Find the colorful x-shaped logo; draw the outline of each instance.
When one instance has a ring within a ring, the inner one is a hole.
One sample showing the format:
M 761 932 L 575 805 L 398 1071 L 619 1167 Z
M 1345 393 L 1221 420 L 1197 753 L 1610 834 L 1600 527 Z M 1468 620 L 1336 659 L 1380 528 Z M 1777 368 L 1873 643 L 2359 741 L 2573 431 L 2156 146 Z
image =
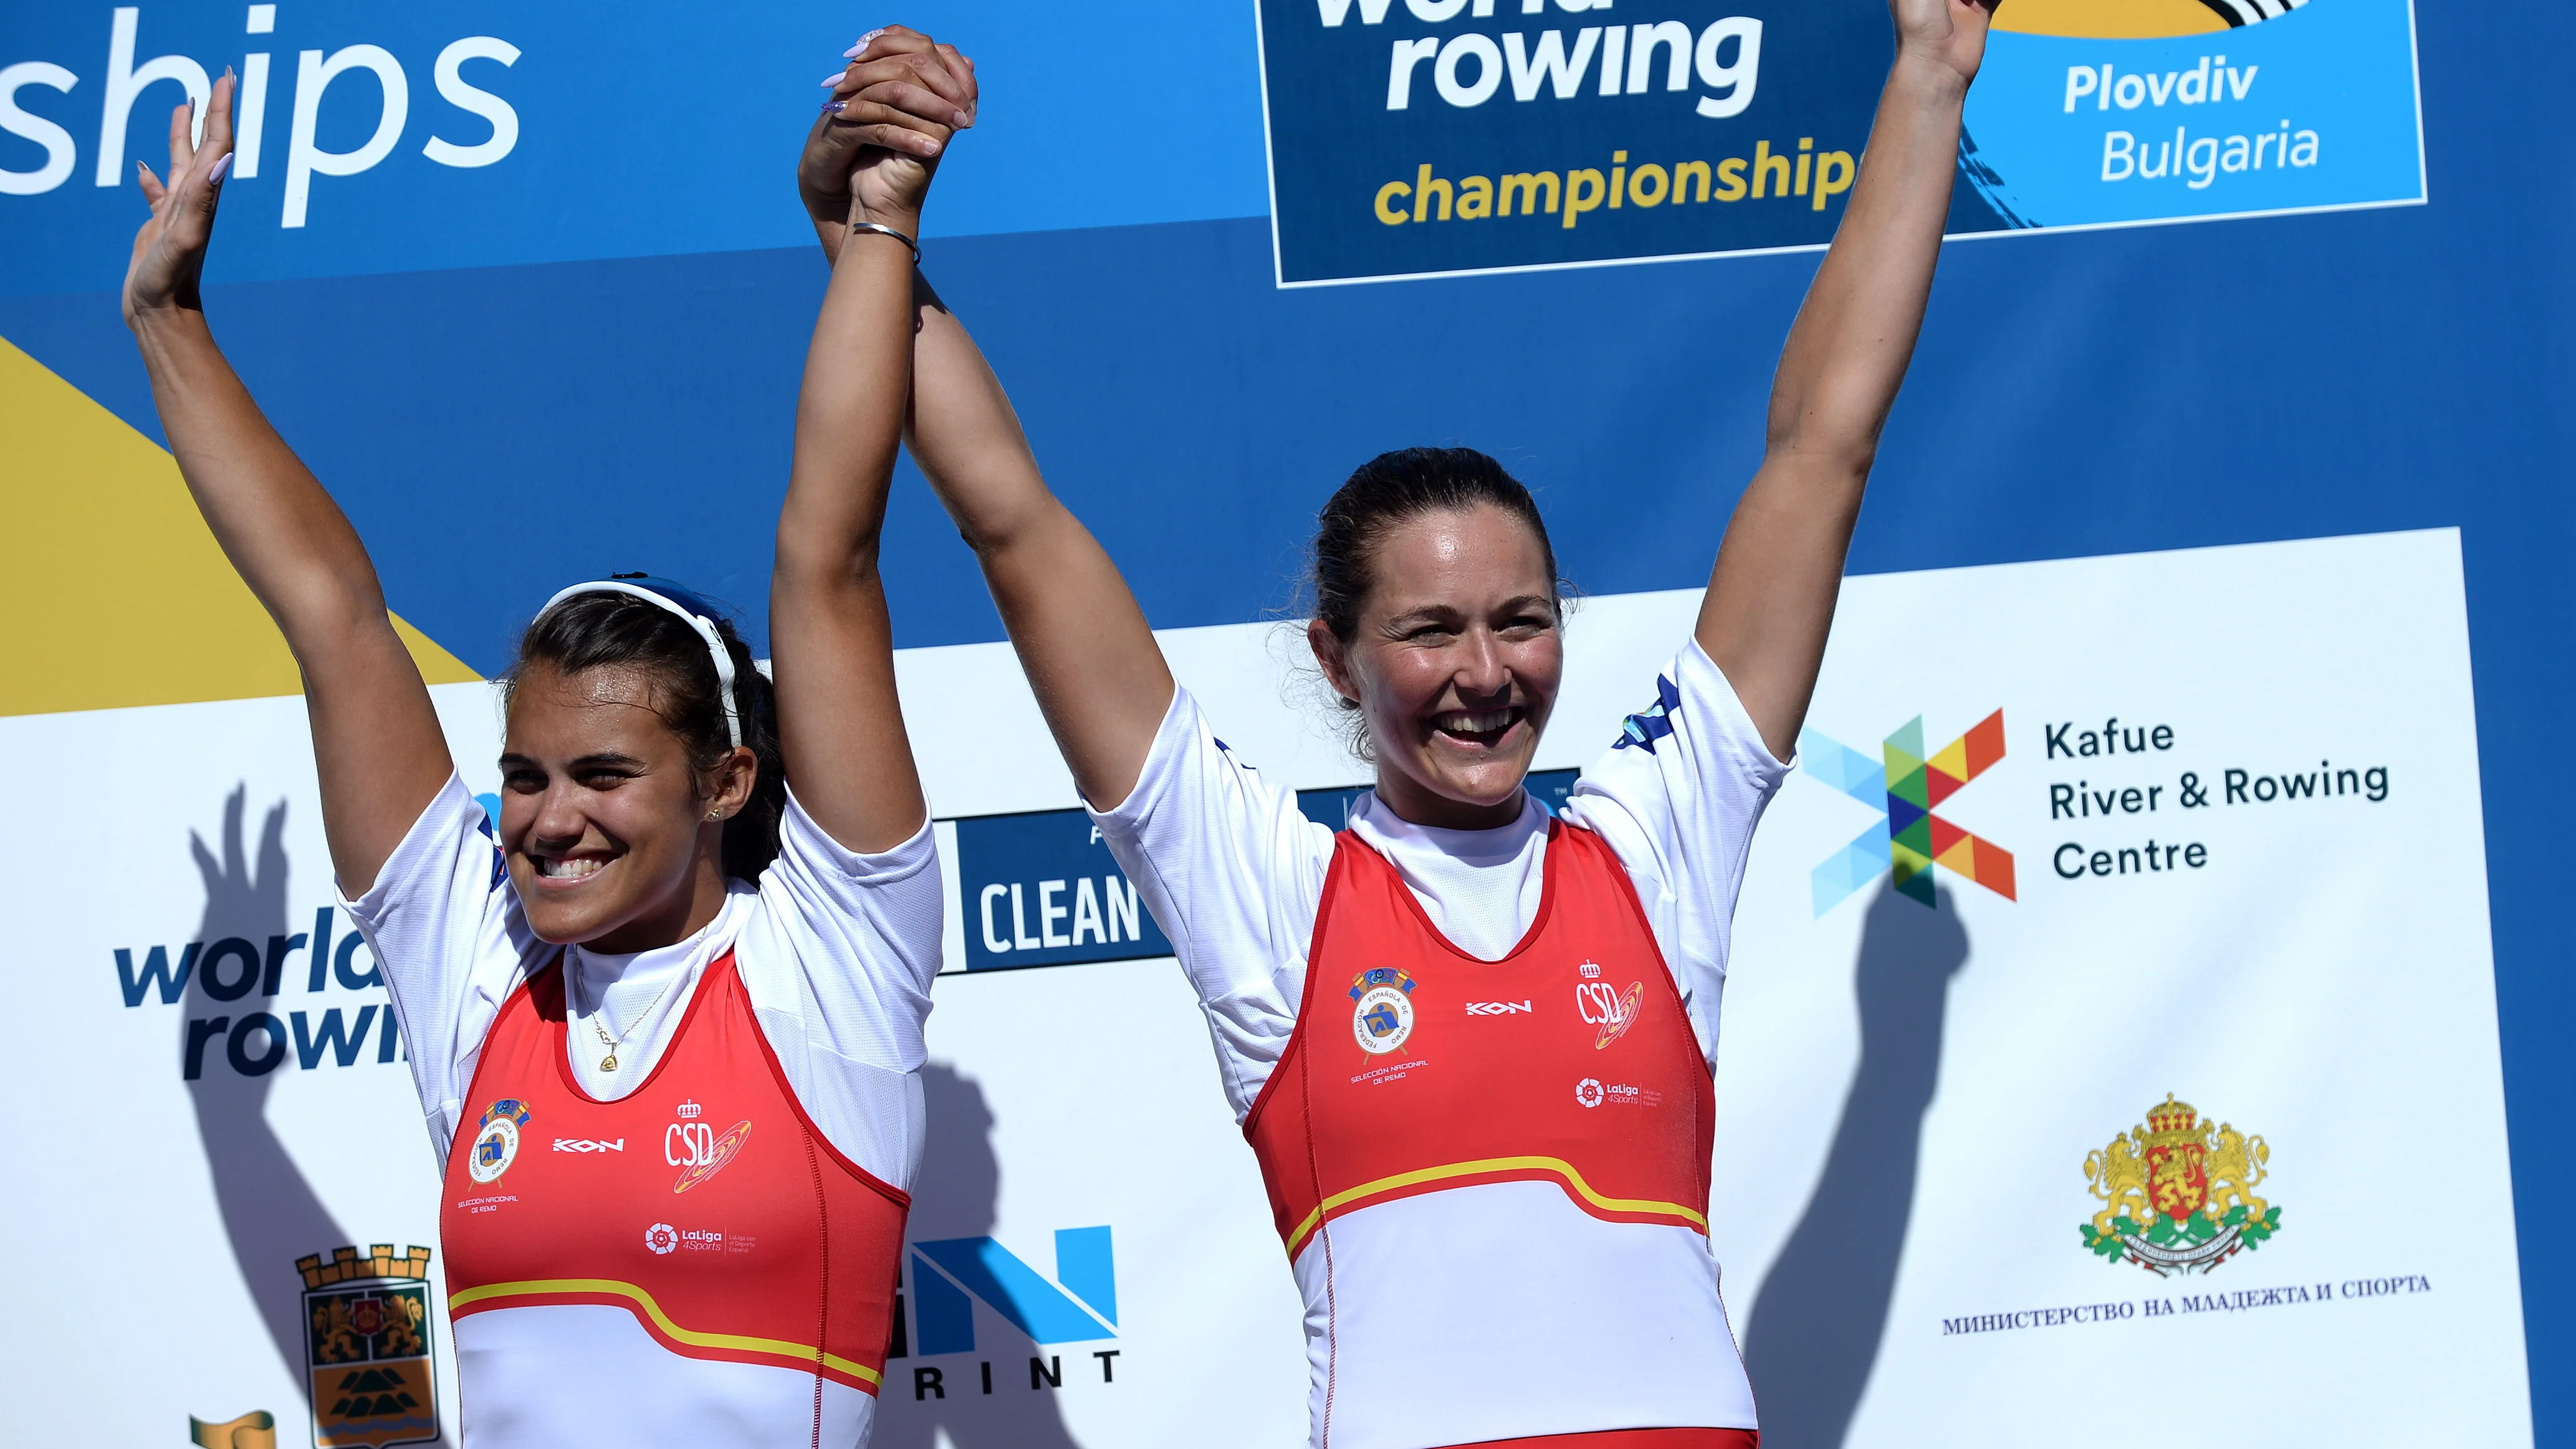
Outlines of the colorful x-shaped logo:
M 1999 709 L 1939 751 L 1926 756 L 1920 716 L 1886 738 L 1879 761 L 1808 728 L 1802 732 L 1798 749 L 1805 771 L 1881 814 L 1882 818 L 1810 873 L 1814 914 L 1818 917 L 1891 870 L 1895 889 L 1928 906 L 1935 905 L 1933 869 L 1935 864 L 2009 899 L 2016 899 L 2012 853 L 1933 814 L 1931 810 L 2005 756 L 2004 713 Z

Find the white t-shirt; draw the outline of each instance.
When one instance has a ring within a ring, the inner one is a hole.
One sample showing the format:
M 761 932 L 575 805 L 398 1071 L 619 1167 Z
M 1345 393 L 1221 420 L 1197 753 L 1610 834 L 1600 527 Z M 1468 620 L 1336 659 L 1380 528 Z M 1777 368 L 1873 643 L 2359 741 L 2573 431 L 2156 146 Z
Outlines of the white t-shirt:
M 780 853 L 756 886 L 736 879 L 716 919 L 680 943 L 628 956 L 543 943 L 530 930 L 484 809 L 453 776 L 409 831 L 365 895 L 345 904 L 381 965 L 400 1022 L 433 1143 L 443 1166 L 486 1035 L 512 989 L 564 951 L 569 1062 L 586 1092 L 605 1101 L 624 1097 L 645 1082 L 707 966 L 730 948 L 760 1024 L 799 1102 L 833 1147 L 883 1181 L 908 1191 L 920 1162 L 924 1111 L 918 1078 L 931 982 L 941 963 L 942 891 L 931 827 L 881 855 L 853 854 L 831 839 L 789 795 L 780 824 Z M 602 1072 L 601 1024 L 619 1045 L 615 1073 Z
M 1172 942 L 1208 1019 L 1226 1092 L 1238 1120 L 1246 1115 L 1291 1035 L 1336 832 L 1300 814 L 1294 792 L 1272 785 L 1218 741 L 1187 690 L 1177 690 L 1133 792 L 1112 811 L 1092 812 L 1107 844 Z M 1773 757 L 1719 669 L 1694 640 L 1659 680 L 1656 700 L 1629 721 L 1620 740 L 1584 770 L 1565 807 L 1566 820 L 1598 832 L 1626 869 L 1684 1000 L 1704 1057 L 1714 1064 L 1731 920 L 1754 827 L 1790 767 Z M 1491 830 L 1445 830 L 1401 821 L 1371 792 L 1351 808 L 1348 828 L 1387 857 L 1445 935 L 1481 959 L 1500 959 L 1524 936 L 1540 905 L 1548 812 L 1527 796 L 1517 822 Z

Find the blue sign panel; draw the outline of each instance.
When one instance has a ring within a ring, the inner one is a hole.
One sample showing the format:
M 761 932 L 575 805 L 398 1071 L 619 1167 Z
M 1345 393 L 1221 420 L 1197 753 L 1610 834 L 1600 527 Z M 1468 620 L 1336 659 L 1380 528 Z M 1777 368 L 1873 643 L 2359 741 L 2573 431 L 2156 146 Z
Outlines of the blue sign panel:
M 913 1242 L 913 1300 L 920 1355 L 929 1356 L 976 1351 L 972 1303 L 979 1300 L 1039 1344 L 1116 1338 L 1117 1309 L 1111 1227 L 1107 1225 L 1056 1231 L 1057 1278 L 1052 1283 L 990 1236 Z M 889 1357 L 906 1357 L 899 1324 L 897 1345 Z
M 1881 0 L 1519 0 L 1259 0 L 1278 278 L 1285 285 L 1816 245 L 1829 240 L 1855 172 L 1893 42 Z
M 1872 0 L 1598 0 L 1259 0 L 1278 283 L 1284 286 L 1819 246 L 1832 238 L 1893 50 L 1885 5 Z M 2001 8 L 1967 110 L 1952 234 L 2031 228 L 2112 225 L 2422 201 L 2424 187 L 2411 0 L 2029 0 Z
M 1986 63 L 1967 103 L 1968 182 L 2008 226 L 2061 227 L 2422 201 L 2424 190 L 2410 0 L 2279 0 L 2242 10 L 2216 0 L 2207 23 L 2185 10 L 2184 21 L 2109 27 L 2061 7 L 2017 20 L 2007 4 L 1999 24 L 2024 28 L 1991 36 Z
M 1169 956 L 1173 950 L 1083 810 L 963 818 L 955 822 L 967 966 L 972 971 Z
M 134 163 L 164 168 L 171 108 L 205 100 L 228 67 L 239 78 L 237 151 L 206 276 L 210 283 L 776 248 L 811 251 L 813 234 L 793 193 L 792 169 L 827 76 L 860 30 L 879 21 L 818 0 L 781 0 L 755 7 L 591 0 L 533 6 L 474 0 L 415 6 L 324 0 L 219 4 L 142 0 L 129 4 L 0 6 L 0 295 L 115 289 L 144 214 Z M 1109 25 L 1085 6 L 916 0 L 899 19 L 965 49 L 986 81 L 977 128 L 943 167 L 927 230 L 938 237 L 1253 216 L 1263 208 L 1253 37 L 1242 11 L 1172 0 L 1125 0 Z M 1092 76 L 1143 60 L 1167 80 L 1121 106 L 1122 121 L 1157 139 L 1104 171 L 1081 128 L 1061 122 L 1084 105 Z M 643 146 L 599 145 L 596 119 L 631 104 L 637 75 L 669 76 L 685 90 L 688 119 Z M 621 225 L 599 226 L 589 198 L 625 196 Z

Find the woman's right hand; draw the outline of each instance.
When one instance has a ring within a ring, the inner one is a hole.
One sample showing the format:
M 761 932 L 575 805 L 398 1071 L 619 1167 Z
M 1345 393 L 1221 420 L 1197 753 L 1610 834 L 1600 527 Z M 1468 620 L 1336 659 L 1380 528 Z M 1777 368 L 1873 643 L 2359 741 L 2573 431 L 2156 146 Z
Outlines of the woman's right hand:
M 952 134 L 973 124 L 978 92 L 971 62 L 952 47 L 898 25 L 869 34 L 857 47 L 810 134 L 798 167 L 799 190 L 817 226 L 837 228 L 854 221 L 874 221 L 913 234 L 930 180 Z
M 151 316 L 174 308 L 201 311 L 199 284 L 223 180 L 230 168 L 233 145 L 232 104 L 236 81 L 229 70 L 212 86 L 202 141 L 192 141 L 192 107 L 183 104 L 173 110 L 170 129 L 169 181 L 166 185 L 147 165 L 137 163 L 141 188 L 153 211 L 135 237 L 123 291 L 123 311 L 129 326 L 138 326 Z

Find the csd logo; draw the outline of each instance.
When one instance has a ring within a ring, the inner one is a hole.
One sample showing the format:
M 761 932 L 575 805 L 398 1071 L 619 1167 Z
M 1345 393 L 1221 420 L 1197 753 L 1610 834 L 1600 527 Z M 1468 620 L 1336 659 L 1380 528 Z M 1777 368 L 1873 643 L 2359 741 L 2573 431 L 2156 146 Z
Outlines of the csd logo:
M 1622 1036 L 1635 1019 L 1642 1003 L 1643 982 L 1632 983 L 1623 991 L 1605 981 L 1587 980 L 1578 983 L 1576 989 L 1579 1014 L 1585 1023 L 1597 1025 L 1596 1049 L 1604 1049 Z
M 666 1128 L 665 1141 L 666 1164 L 673 1166 L 698 1166 L 711 1160 L 715 1156 L 716 1135 L 712 1125 L 703 1122 L 673 1123 Z
M 741 1121 L 719 1135 L 711 1125 L 700 1120 L 704 1108 L 693 1101 L 683 1101 L 674 1112 L 681 1120 L 665 1127 L 665 1163 L 682 1169 L 673 1187 L 674 1194 L 685 1192 L 714 1176 L 741 1152 L 753 1126 L 749 1120 Z

